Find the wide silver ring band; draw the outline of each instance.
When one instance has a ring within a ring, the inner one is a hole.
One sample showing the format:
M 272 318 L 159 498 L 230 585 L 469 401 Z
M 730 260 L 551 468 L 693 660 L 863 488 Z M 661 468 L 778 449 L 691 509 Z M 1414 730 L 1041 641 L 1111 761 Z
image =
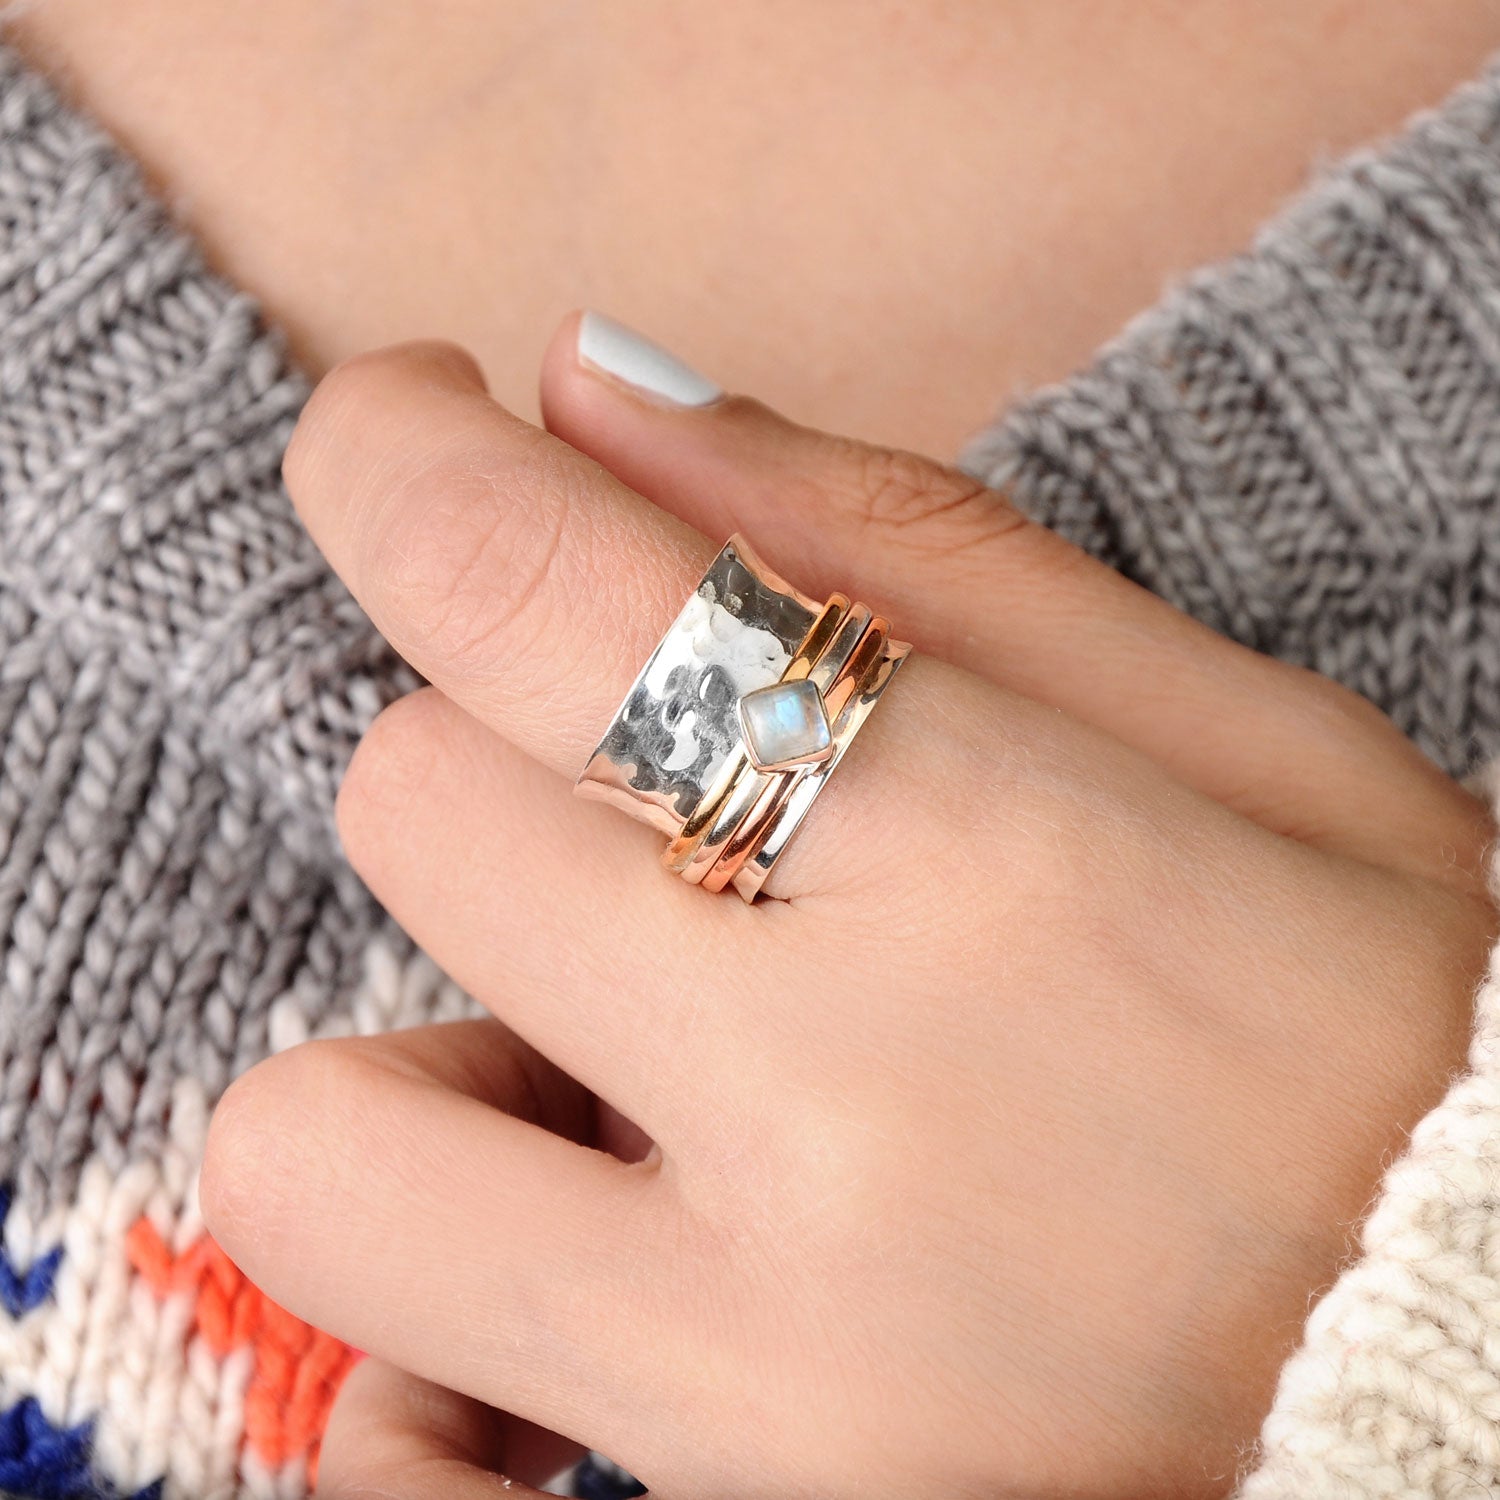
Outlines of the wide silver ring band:
M 751 902 L 911 647 L 889 636 L 887 622 L 838 595 L 822 605 L 772 571 L 739 532 L 727 540 L 638 674 L 576 781 L 577 794 L 611 803 L 661 831 L 670 840 L 664 859 L 678 851 L 679 873 L 712 891 L 729 884 Z M 823 735 L 811 759 L 765 771 L 755 757 L 766 750 L 741 720 L 742 700 L 749 697 L 779 723 L 792 696 L 811 723 L 822 711 L 823 725 L 802 732 Z M 682 838 L 707 795 L 714 797 L 712 827 L 695 832 L 691 850 Z M 790 680 L 805 681 L 788 696 Z

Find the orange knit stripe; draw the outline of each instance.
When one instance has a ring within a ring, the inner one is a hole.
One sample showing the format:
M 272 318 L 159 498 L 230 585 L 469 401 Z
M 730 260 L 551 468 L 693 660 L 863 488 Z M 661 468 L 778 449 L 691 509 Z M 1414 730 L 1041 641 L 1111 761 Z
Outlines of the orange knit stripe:
M 159 1298 L 186 1290 L 196 1290 L 194 1328 L 219 1358 L 247 1345 L 254 1350 L 253 1372 L 245 1396 L 245 1433 L 247 1445 L 259 1460 L 273 1468 L 305 1455 L 310 1484 L 315 1481 L 319 1443 L 338 1388 L 360 1355 L 337 1339 L 302 1322 L 266 1296 L 245 1277 L 209 1235 L 203 1235 L 181 1254 L 174 1257 L 149 1219 L 143 1216 L 129 1230 L 125 1244 L 130 1264 Z

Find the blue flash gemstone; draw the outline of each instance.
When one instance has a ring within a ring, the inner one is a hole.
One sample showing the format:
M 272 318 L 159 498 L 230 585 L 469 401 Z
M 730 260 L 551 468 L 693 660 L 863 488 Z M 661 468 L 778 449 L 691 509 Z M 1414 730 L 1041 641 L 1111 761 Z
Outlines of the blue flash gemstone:
M 757 768 L 821 760 L 832 747 L 832 734 L 817 684 L 805 679 L 772 684 L 743 695 L 738 705 L 749 757 Z

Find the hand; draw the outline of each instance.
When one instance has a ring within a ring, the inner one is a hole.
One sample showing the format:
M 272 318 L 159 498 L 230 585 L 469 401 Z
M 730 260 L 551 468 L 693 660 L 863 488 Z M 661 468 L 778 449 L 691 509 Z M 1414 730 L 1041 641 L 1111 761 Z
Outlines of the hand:
M 1018 516 L 1001 497 L 927 461 L 805 431 L 746 398 L 671 410 L 577 361 L 570 323 L 548 352 L 543 432 L 491 402 L 471 361 L 446 346 L 409 346 L 356 359 L 329 376 L 308 405 L 287 458 L 288 485 L 312 536 L 387 637 L 434 684 L 384 710 L 357 750 L 336 809 L 348 857 L 407 930 L 499 1019 L 297 1048 L 252 1070 L 217 1111 L 201 1188 L 209 1226 L 248 1274 L 293 1311 L 378 1357 L 352 1379 L 326 1440 L 324 1490 L 488 1495 L 487 1464 L 535 1481 L 542 1430 L 602 1448 L 662 1496 L 1191 1496 L 1223 1493 L 1314 1294 L 1328 1283 L 1387 1160 L 1459 1065 L 1492 917 L 1480 875 L 1488 818 L 1367 704 L 1332 684 L 1227 643 Z M 694 889 L 658 868 L 659 835 L 571 793 L 571 779 L 726 532 L 737 527 L 806 592 L 842 590 L 879 608 L 916 648 L 752 907 Z

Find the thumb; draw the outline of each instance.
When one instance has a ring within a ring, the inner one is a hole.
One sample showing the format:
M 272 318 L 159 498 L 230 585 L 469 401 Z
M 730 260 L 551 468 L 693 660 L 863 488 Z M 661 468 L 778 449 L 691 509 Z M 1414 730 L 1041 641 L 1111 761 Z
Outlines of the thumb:
M 742 529 L 774 567 L 820 596 L 842 590 L 888 615 L 896 633 L 926 651 L 1105 730 L 1154 759 L 1177 778 L 1273 830 L 1316 845 L 1441 873 L 1478 866 L 1489 827 L 1480 806 L 1420 753 L 1372 704 L 1332 682 L 1229 641 L 1019 513 L 1002 494 L 930 459 L 800 427 L 754 399 L 727 393 L 630 329 L 592 312 L 565 318 L 544 358 L 541 389 L 545 425 L 640 493 L 714 539 Z

